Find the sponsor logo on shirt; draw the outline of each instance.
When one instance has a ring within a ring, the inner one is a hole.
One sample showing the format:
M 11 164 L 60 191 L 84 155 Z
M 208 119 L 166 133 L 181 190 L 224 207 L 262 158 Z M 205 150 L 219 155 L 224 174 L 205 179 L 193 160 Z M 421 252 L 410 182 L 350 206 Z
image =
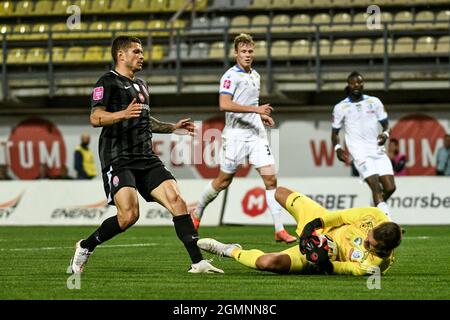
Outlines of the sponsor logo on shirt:
M 93 95 L 93 100 L 96 101 L 103 99 L 104 91 L 104 87 L 102 86 L 100 87 L 98 87 L 94 88 Z
M 231 80 L 225 80 L 224 83 L 223 87 L 226 89 L 230 89 L 231 85 Z
M 120 181 L 118 176 L 114 176 L 112 182 L 115 187 L 116 187 L 118 186 Z

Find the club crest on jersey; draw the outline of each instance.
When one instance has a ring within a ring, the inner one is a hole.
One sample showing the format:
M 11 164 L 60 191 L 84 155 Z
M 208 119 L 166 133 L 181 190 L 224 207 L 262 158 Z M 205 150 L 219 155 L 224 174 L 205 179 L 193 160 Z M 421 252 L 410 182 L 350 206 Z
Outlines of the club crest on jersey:
M 145 102 L 145 98 L 143 94 L 141 93 L 138 94 L 138 95 L 141 102 L 144 103 Z
M 93 100 L 96 101 L 103 99 L 104 91 L 104 87 L 102 86 L 100 87 L 95 87 L 93 91 Z
M 226 89 L 230 89 L 231 85 L 231 80 L 225 80 L 224 83 L 223 87 Z
M 140 92 L 140 86 L 138 84 L 134 83 L 133 85 L 135 89 L 139 92 Z
M 118 186 L 120 181 L 118 176 L 114 176 L 112 180 L 113 185 L 116 187 Z
M 364 255 L 362 251 L 358 250 L 355 250 L 351 251 L 350 261 L 351 260 L 353 261 L 362 259 Z
M 353 242 L 354 244 L 359 246 L 360 245 L 362 244 L 362 238 L 360 237 L 358 237 L 354 239 Z

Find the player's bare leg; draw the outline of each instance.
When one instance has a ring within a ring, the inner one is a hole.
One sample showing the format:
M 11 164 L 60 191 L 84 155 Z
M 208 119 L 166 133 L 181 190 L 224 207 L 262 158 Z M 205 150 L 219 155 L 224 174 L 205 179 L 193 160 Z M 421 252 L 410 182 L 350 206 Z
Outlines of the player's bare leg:
M 188 272 L 195 273 L 223 273 L 223 270 L 214 267 L 206 260 L 204 260 L 199 248 L 197 247 L 198 235 L 195 229 L 192 221 L 188 213 L 186 204 L 180 193 L 175 180 L 166 180 L 151 192 L 151 196 L 159 203 L 171 212 L 177 236 L 183 243 L 192 261 L 191 269 Z
M 289 273 L 291 265 L 291 259 L 288 254 L 280 253 L 266 253 L 259 257 L 256 261 L 256 267 L 260 270 L 264 271 L 268 271 L 278 273 Z
M 396 187 L 394 177 L 393 175 L 382 175 L 384 176 L 380 176 L 379 179 L 382 185 L 383 189 L 383 197 L 385 201 L 389 199 L 392 194 L 396 191 Z
M 296 241 L 296 238 L 291 235 L 286 231 L 282 222 L 281 211 L 282 213 L 282 206 L 277 202 L 275 198 L 275 194 L 277 186 L 277 177 L 275 174 L 275 166 L 273 165 L 262 167 L 256 169 L 262 178 L 265 185 L 266 191 L 266 200 L 272 216 L 275 230 L 275 241 L 280 242 L 291 243 Z

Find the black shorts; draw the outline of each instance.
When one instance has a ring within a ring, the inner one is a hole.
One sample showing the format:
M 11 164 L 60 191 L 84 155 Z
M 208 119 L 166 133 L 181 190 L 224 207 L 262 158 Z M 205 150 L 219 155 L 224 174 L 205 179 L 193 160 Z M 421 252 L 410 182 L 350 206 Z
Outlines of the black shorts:
M 112 166 L 110 171 L 103 173 L 104 188 L 109 205 L 115 205 L 114 198 L 115 193 L 122 187 L 134 187 L 144 199 L 148 202 L 154 201 L 150 194 L 157 187 L 166 180 L 175 179 L 169 170 L 168 171 L 161 161 L 159 161 L 150 168 L 133 168 L 129 167 L 116 169 Z

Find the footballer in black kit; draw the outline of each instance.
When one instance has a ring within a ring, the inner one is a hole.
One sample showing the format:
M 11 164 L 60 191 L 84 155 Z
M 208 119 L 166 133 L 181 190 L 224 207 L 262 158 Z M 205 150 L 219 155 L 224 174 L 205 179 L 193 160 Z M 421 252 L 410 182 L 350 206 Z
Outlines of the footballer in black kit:
M 113 69 L 100 78 L 95 86 L 91 100 L 91 107 L 106 106 L 106 111 L 115 112 L 125 109 L 135 99 L 142 107 L 141 117 L 128 119 L 103 128 L 99 140 L 99 152 L 105 191 L 109 204 L 114 204 L 113 196 L 117 190 L 124 186 L 135 187 L 146 201 L 153 201 L 150 192 L 164 181 L 170 179 L 174 179 L 173 175 L 166 169 L 164 165 L 152 150 L 152 133 L 150 113 L 149 93 L 147 84 L 139 78 L 132 80 L 119 74 Z
M 195 124 L 189 119 L 183 119 L 175 123 L 164 123 L 150 116 L 149 92 L 147 84 L 134 75 L 143 68 L 144 54 L 141 42 L 138 38 L 127 36 L 119 36 L 112 42 L 111 53 L 115 63 L 115 68 L 101 77 L 97 82 L 92 93 L 90 122 L 93 127 L 103 127 L 99 140 L 99 153 L 105 190 L 109 203 L 115 205 L 118 214 L 108 218 L 88 237 L 78 241 L 68 270 L 74 273 L 82 273 L 90 255 L 97 246 L 123 232 L 136 223 L 139 218 L 139 204 L 137 192 L 147 201 L 155 201 L 165 207 L 172 215 L 176 233 L 189 255 L 192 262 L 188 273 L 223 273 L 223 271 L 211 265 L 209 261 L 204 259 L 197 245 L 198 236 L 187 210 L 186 202 L 181 196 L 176 180 L 152 150 L 152 133 L 174 133 L 194 135 Z

